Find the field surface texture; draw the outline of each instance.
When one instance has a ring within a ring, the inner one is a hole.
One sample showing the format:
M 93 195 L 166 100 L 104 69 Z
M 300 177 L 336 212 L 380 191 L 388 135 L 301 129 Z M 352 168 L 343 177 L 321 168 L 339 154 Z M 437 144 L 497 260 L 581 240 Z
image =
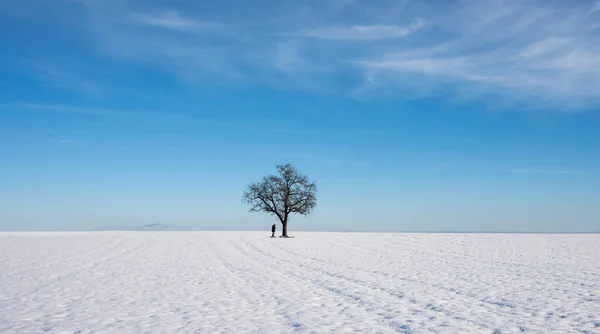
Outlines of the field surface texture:
M 336 332 L 393 333 L 503 333 L 526 332 L 549 333 L 600 333 L 600 235 L 435 234 L 295 233 L 293 239 L 269 238 L 269 233 L 245 232 L 101 232 L 93 233 L 0 233 L 0 333 L 214 333 L 325 333 Z

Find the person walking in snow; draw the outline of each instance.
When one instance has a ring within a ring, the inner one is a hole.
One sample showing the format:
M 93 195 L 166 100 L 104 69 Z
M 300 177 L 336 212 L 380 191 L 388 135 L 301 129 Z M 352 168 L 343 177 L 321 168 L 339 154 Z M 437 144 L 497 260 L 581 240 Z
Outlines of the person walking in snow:
M 275 237 L 276 225 L 277 224 L 273 224 L 271 229 L 272 233 L 271 239 L 272 238 L 274 238 Z

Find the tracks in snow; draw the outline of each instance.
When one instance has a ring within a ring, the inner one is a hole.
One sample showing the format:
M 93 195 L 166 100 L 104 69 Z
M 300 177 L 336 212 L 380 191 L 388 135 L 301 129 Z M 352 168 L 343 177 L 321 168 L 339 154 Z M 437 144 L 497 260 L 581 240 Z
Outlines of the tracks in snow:
M 116 332 L 292 332 L 313 333 L 354 331 L 374 333 L 447 332 L 495 332 L 530 331 L 534 332 L 597 331 L 600 312 L 598 304 L 600 276 L 599 236 L 435 235 L 299 233 L 295 239 L 271 239 L 261 233 L 233 232 L 164 233 L 83 233 L 68 235 L 0 235 L 0 286 L 9 287 L 0 290 L 0 332 L 10 333 L 51 331 Z

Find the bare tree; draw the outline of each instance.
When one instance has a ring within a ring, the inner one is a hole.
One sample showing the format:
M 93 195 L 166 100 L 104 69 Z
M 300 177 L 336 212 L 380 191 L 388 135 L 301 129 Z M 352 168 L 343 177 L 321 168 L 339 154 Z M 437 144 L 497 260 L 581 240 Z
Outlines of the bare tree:
M 317 188 L 315 183 L 311 183 L 306 176 L 299 173 L 290 163 L 276 166 L 279 175 L 269 175 L 263 178 L 261 182 L 250 184 L 243 196 L 243 201 L 250 205 L 250 212 L 265 212 L 276 215 L 283 227 L 282 237 L 288 237 L 287 230 L 287 226 L 289 215 L 293 213 L 304 215 L 308 215 L 316 205 L 316 194 Z

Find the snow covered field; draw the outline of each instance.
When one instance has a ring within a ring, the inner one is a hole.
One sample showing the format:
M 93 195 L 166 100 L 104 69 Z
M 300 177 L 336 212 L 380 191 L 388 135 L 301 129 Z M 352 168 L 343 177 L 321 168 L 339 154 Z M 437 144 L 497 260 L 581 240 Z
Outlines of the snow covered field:
M 578 332 L 600 333 L 600 235 L 424 234 L 294 233 L 295 239 L 270 239 L 267 232 L 92 232 L 84 233 L 0 233 L 0 333 L 69 332 L 123 333 L 138 332 L 165 333 L 253 332 L 258 333 L 307 332 L 436 332 L 505 333 L 526 331 L 547 333 Z

